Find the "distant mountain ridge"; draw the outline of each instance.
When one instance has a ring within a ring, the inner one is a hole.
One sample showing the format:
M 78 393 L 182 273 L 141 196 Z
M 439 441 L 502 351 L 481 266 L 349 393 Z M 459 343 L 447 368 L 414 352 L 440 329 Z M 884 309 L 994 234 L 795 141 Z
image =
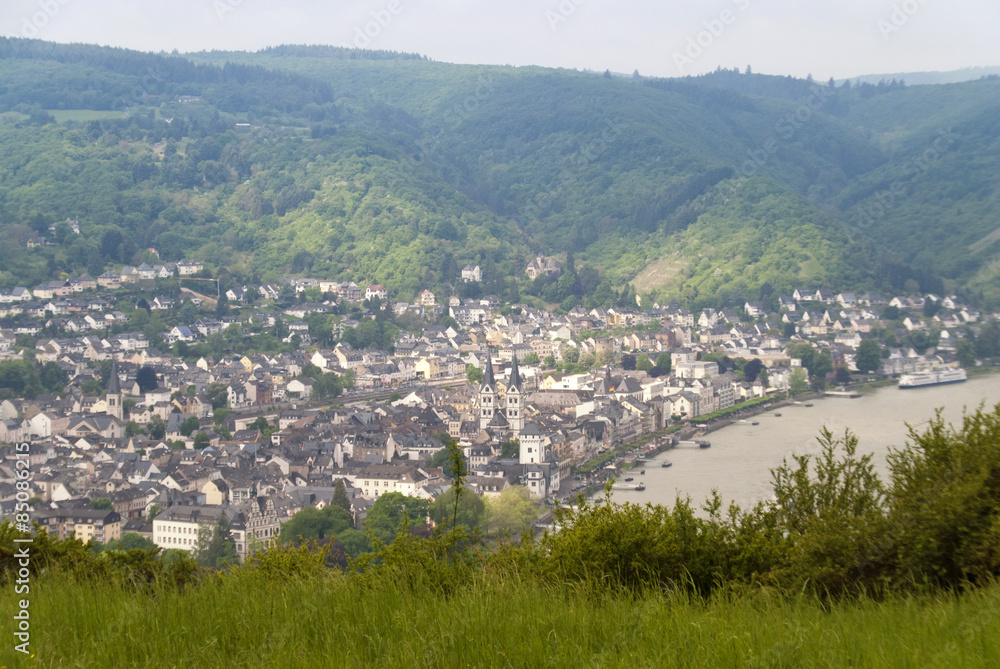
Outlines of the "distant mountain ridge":
M 16 240 L 78 215 L 85 233 L 27 253 L 0 248 L 0 284 L 10 286 L 86 269 L 96 276 L 110 263 L 134 262 L 154 247 L 163 261 L 193 256 L 240 276 L 276 277 L 289 272 L 381 283 L 403 298 L 427 287 L 448 292 L 457 280 L 457 269 L 469 261 L 484 266 L 488 291 L 515 295 L 527 260 L 535 254 L 576 256 L 577 282 L 530 289 L 551 303 L 609 294 L 629 282 L 644 293 L 697 305 L 727 304 L 805 286 L 855 290 L 967 291 L 970 298 L 992 299 L 1000 290 L 990 271 L 1000 253 L 996 231 L 1000 226 L 1000 81 L 987 79 L 949 85 L 839 84 L 728 70 L 677 79 L 605 76 L 563 70 L 455 65 L 426 60 L 418 55 L 313 46 L 280 46 L 254 53 L 217 52 L 171 55 L 3 38 L 0 48 L 0 219 L 5 238 Z
M 854 84 L 863 83 L 876 84 L 881 81 L 902 80 L 909 85 L 929 85 L 959 83 L 977 80 L 984 77 L 995 76 L 1000 76 L 1000 66 L 990 66 L 988 67 L 974 67 L 942 72 L 935 71 L 929 72 L 915 72 L 874 75 L 863 75 L 844 80 L 837 80 L 838 85 L 850 80 Z

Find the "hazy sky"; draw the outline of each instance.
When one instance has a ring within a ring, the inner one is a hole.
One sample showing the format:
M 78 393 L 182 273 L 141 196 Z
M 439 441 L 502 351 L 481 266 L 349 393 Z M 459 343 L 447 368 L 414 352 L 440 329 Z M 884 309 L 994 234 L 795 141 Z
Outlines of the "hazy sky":
M 951 70 L 969 66 L 1000 65 L 1000 40 L 994 35 L 1000 22 L 1000 1 L 988 0 L 719 0 L 695 3 L 665 0 L 351 0 L 1 0 L 0 31 L 3 35 L 32 37 L 60 42 L 88 42 L 154 51 L 218 49 L 249 50 L 284 43 L 316 43 L 415 52 L 446 62 L 549 66 L 675 76 L 750 64 L 757 72 L 842 78 L 864 74 Z

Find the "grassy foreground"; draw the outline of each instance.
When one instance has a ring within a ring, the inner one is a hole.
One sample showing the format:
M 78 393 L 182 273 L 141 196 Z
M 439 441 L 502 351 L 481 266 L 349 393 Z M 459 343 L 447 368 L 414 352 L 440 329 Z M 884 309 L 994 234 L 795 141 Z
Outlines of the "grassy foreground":
M 828 608 L 808 596 L 783 597 L 761 589 L 746 595 L 717 595 L 706 601 L 656 591 L 636 596 L 621 592 L 595 595 L 592 587 L 573 585 L 544 586 L 504 579 L 481 579 L 450 597 L 418 591 L 389 581 L 365 582 L 342 574 L 264 581 L 259 577 L 210 580 L 182 593 L 173 588 L 147 595 L 105 583 L 89 585 L 58 574 L 46 574 L 31 587 L 32 659 L 13 651 L 9 640 L 0 651 L 0 666 L 87 667 L 850 667 L 1000 667 L 1000 587 L 990 586 L 963 595 L 843 601 Z M 9 591 L 2 597 L 8 620 L 13 613 L 14 597 Z

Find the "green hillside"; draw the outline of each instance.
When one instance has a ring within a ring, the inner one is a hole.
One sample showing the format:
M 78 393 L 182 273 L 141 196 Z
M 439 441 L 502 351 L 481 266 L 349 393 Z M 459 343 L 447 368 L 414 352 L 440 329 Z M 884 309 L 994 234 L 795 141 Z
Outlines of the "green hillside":
M 11 244 L 0 250 L 0 286 L 46 281 L 55 272 L 102 271 L 107 265 L 157 259 L 197 257 L 239 278 L 302 273 L 383 283 L 404 298 L 425 287 L 447 292 L 461 265 L 473 261 L 490 267 L 487 290 L 515 291 L 503 277 L 518 277 L 529 254 L 575 254 L 577 266 L 595 277 L 586 290 L 634 281 L 639 292 L 705 305 L 754 296 L 764 282 L 783 292 L 802 285 L 895 291 L 914 279 L 923 290 L 961 290 L 988 301 L 1000 294 L 996 280 L 980 273 L 1000 251 L 997 191 L 998 80 L 906 88 L 898 83 L 833 87 L 796 79 L 727 71 L 677 80 L 610 77 L 564 70 L 450 65 L 412 55 L 318 47 L 277 47 L 257 53 L 214 52 L 172 56 L 4 38 L 0 45 L 0 221 Z M 57 246 L 22 252 L 27 238 L 68 217 L 79 218 L 85 235 L 68 237 L 57 229 Z M 926 153 L 943 129 L 947 145 L 930 159 Z

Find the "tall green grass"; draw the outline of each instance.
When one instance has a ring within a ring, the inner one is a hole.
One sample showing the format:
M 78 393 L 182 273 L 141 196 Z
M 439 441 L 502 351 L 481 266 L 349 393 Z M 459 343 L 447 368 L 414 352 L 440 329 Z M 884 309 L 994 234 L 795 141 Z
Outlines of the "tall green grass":
M 9 641 L 0 651 L 0 666 L 92 667 L 650 667 L 1000 667 L 1000 587 L 991 586 L 956 597 L 948 595 L 891 598 L 881 601 L 854 599 L 826 605 L 810 597 L 781 595 L 769 590 L 719 594 L 706 600 L 658 590 L 638 594 L 601 590 L 593 584 L 551 584 L 482 574 L 452 596 L 430 593 L 386 579 L 368 580 L 331 572 L 325 575 L 282 580 L 257 574 L 235 574 L 180 591 L 173 587 L 145 594 L 117 585 L 85 583 L 51 571 L 34 581 L 31 600 L 33 659 L 15 653 Z M 6 613 L 12 614 L 15 598 L 10 589 L 3 597 Z

